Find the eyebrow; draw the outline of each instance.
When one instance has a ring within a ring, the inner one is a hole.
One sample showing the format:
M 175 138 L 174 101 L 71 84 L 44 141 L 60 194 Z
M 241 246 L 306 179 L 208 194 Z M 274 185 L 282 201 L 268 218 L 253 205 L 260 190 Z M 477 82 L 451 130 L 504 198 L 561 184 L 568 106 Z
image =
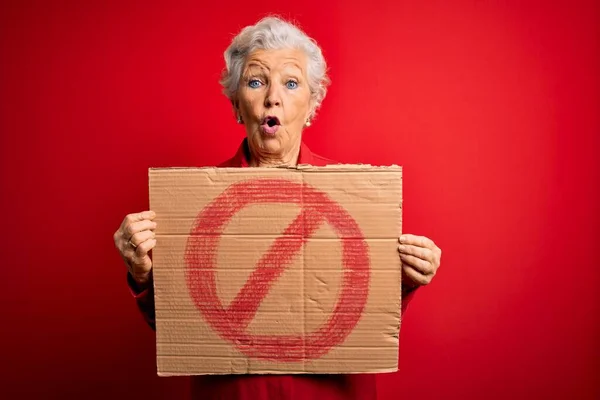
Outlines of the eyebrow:
M 241 76 L 247 79 L 249 75 L 252 75 L 257 73 L 257 69 L 261 72 L 259 73 L 264 73 L 269 70 L 268 69 L 260 64 L 251 62 L 243 69 Z
M 267 70 L 269 69 L 261 64 L 252 62 L 247 64 L 245 70 L 247 70 L 253 68 L 255 69 L 258 68 L 262 70 Z

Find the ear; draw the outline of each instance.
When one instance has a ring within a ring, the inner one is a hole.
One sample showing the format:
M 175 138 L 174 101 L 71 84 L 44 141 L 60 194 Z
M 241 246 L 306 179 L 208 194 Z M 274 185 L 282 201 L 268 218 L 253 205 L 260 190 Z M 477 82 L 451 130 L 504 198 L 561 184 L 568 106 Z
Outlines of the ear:
M 230 99 L 230 100 L 234 114 L 237 117 L 239 114 L 239 103 L 236 97 Z
M 316 98 L 315 100 L 312 96 L 309 102 L 309 109 L 307 117 L 306 116 L 305 120 L 309 120 L 312 119 L 316 110 Z

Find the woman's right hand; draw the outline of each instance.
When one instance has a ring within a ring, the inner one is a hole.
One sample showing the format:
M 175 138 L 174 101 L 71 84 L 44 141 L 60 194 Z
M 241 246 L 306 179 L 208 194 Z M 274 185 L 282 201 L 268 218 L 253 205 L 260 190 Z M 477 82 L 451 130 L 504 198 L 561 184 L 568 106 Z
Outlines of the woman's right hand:
M 155 234 L 156 224 L 153 220 L 156 215 L 153 211 L 145 211 L 143 212 L 130 214 L 125 217 L 119 229 L 115 232 L 113 237 L 115 244 L 127 266 L 130 273 L 141 289 L 148 287 L 150 274 L 152 267 L 152 261 L 148 253 L 156 244 Z

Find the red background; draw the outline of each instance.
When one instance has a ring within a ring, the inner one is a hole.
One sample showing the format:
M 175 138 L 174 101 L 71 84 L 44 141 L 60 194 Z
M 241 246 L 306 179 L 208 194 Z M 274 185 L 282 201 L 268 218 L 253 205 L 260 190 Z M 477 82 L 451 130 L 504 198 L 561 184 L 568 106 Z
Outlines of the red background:
M 186 379 L 160 379 L 155 376 L 154 335 L 140 317 L 125 285 L 125 271 L 111 238 L 125 214 L 147 208 L 147 167 L 212 165 L 232 155 L 243 135 L 217 82 L 223 64 L 222 53 L 236 31 L 272 11 L 297 20 L 321 45 L 330 65 L 333 84 L 317 120 L 304 136 L 315 152 L 345 162 L 404 165 L 405 171 L 404 231 L 429 236 L 443 249 L 442 267 L 433 284 L 419 294 L 409 309 L 402 328 L 400 372 L 378 377 L 380 399 L 505 398 L 599 399 L 600 347 L 600 269 L 596 244 L 599 212 L 600 7 L 592 2 L 413 2 L 305 1 L 287 5 L 230 0 L 207 6 L 195 1 L 171 5 L 138 1 L 3 1 L 0 11 L 0 91 L 2 254 L 0 398 L 20 398 L 35 393 L 40 398 L 186 398 Z

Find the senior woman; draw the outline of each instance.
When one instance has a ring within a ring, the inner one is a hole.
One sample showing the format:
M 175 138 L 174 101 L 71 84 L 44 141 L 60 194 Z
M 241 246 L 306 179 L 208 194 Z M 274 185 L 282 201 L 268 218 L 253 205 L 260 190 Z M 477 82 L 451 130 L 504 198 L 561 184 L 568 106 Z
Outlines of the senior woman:
M 332 162 L 311 152 L 302 141 L 302 132 L 312 121 L 326 94 L 329 81 L 326 72 L 326 64 L 319 46 L 302 31 L 290 23 L 274 17 L 268 17 L 251 26 L 244 28 L 234 39 L 225 53 L 226 68 L 222 80 L 224 92 L 231 101 L 238 123 L 244 125 L 246 136 L 235 155 L 219 166 L 226 167 L 257 167 L 305 164 L 323 166 Z M 206 399 L 250 400 L 271 399 L 352 399 L 368 400 L 376 398 L 375 375 L 269 375 L 244 375 L 240 376 L 212 376 L 192 378 L 192 397 Z M 152 262 L 148 252 L 156 245 L 154 211 L 146 211 L 127 215 L 114 236 L 115 243 L 128 268 L 128 283 L 141 311 L 150 325 L 154 327 L 154 298 L 152 280 Z M 406 234 L 400 237 L 398 248 L 403 270 L 403 310 L 417 288 L 431 281 L 440 265 L 441 251 L 429 238 Z

